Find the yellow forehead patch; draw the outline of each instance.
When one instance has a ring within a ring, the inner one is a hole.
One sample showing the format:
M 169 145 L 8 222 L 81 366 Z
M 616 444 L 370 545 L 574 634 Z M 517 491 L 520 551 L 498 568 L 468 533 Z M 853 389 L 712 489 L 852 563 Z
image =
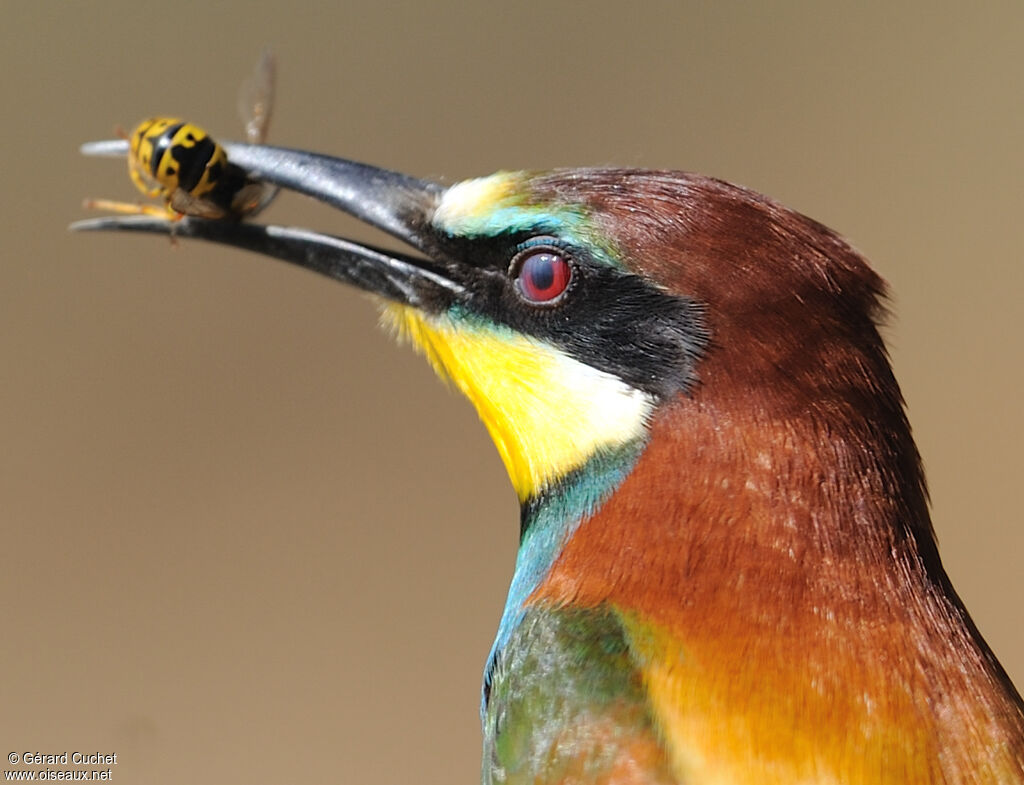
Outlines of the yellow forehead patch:
M 429 317 L 408 306 L 388 305 L 384 318 L 424 353 L 440 376 L 447 378 L 472 401 L 497 446 L 520 500 L 528 499 L 569 472 L 581 466 L 601 448 L 613 449 L 642 436 L 654 403 L 649 395 L 631 387 L 619 378 L 578 361 L 545 342 L 481 324 L 465 324 L 446 317 Z

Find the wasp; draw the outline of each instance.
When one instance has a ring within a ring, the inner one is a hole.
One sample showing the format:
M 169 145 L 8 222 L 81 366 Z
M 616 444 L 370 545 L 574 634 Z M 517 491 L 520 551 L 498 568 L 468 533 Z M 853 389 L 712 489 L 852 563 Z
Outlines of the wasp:
M 154 117 L 141 122 L 130 134 L 119 133 L 129 141 L 128 170 L 132 182 L 147 197 L 164 199 L 164 206 L 113 201 L 103 199 L 86 201 L 86 207 L 122 213 L 151 215 L 177 221 L 187 216 L 217 219 L 241 219 L 253 216 L 267 206 L 276 194 L 276 188 L 251 177 L 243 170 L 230 162 L 224 148 L 203 129 L 178 118 Z M 243 122 L 247 141 L 256 145 L 265 141 L 271 117 L 276 68 L 273 56 L 265 50 L 252 74 L 243 85 L 239 97 L 238 109 Z

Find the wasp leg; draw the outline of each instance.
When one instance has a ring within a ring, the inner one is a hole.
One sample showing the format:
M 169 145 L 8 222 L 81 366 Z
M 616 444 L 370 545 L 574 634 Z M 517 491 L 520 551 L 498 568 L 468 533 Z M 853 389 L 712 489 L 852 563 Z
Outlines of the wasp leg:
M 143 215 L 162 219 L 174 222 L 180 221 L 184 216 L 167 206 L 161 206 L 117 201 L 105 199 L 88 199 L 83 202 L 84 209 L 94 209 L 128 215 Z
M 134 157 L 129 157 L 129 176 L 139 191 L 149 198 L 155 198 L 160 196 L 165 193 L 165 189 L 162 185 L 155 183 L 144 174 Z
M 185 216 L 175 211 L 168 204 L 162 207 L 155 205 L 133 203 L 102 199 L 88 199 L 83 202 L 84 209 L 97 209 L 126 215 L 141 216 L 158 219 L 167 224 L 167 233 L 172 247 L 178 245 L 176 228 Z

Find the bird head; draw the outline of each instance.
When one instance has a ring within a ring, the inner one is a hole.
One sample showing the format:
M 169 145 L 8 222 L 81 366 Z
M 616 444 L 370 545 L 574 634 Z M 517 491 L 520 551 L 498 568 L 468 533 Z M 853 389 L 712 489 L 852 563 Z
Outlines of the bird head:
M 837 439 L 837 422 L 863 435 L 885 422 L 896 440 L 885 449 L 901 453 L 906 470 L 915 475 L 917 459 L 876 323 L 884 284 L 858 253 L 832 231 L 749 190 L 703 176 L 661 170 L 577 169 L 540 172 L 505 172 L 440 188 L 402 180 L 386 188 L 379 176 L 353 212 L 416 246 L 423 257 L 402 257 L 401 272 L 390 266 L 387 276 L 360 276 L 357 285 L 386 297 L 385 319 L 425 354 L 435 368 L 473 402 L 495 442 L 522 503 L 541 498 L 595 460 L 630 462 L 649 444 L 655 422 L 671 411 L 697 413 L 715 411 L 715 429 L 738 428 L 750 436 L 761 426 L 799 422 Z

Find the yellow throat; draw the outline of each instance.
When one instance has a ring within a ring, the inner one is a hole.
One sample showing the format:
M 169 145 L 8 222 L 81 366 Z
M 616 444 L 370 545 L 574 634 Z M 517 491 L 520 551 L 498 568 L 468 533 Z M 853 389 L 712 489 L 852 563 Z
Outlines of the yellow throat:
M 456 320 L 447 315 L 429 316 L 407 305 L 386 305 L 383 316 L 403 338 L 410 340 L 425 355 L 440 377 L 448 379 L 474 404 L 498 449 L 520 500 L 525 501 L 584 463 L 599 450 L 616 448 L 643 435 L 654 402 L 650 395 L 631 387 L 615 376 L 575 360 L 552 344 L 485 322 Z

